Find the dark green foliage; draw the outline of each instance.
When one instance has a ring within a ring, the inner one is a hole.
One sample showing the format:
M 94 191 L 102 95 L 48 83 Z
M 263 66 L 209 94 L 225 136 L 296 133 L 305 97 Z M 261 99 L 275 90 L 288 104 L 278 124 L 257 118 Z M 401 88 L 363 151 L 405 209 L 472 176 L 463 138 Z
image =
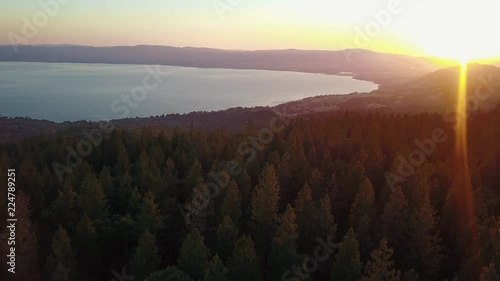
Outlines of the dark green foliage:
M 500 280 L 500 275 L 496 269 L 495 264 L 492 263 L 488 266 L 483 267 L 480 276 L 479 281 L 495 281 Z
M 315 245 L 318 238 L 322 238 L 324 239 L 329 236 L 334 236 L 336 232 L 336 227 L 333 216 L 331 213 L 330 200 L 327 196 L 318 201 L 312 201 L 311 196 L 311 190 L 307 184 L 300 190 L 295 202 L 297 217 L 298 233 L 299 233 L 297 245 L 300 253 L 312 256 L 315 248 L 310 245 Z
M 333 266 L 332 277 L 332 281 L 339 281 L 343 280 L 348 281 L 354 281 L 359 279 L 361 275 L 362 266 L 360 258 L 359 247 L 358 243 L 355 236 L 354 232 L 351 228 L 348 233 L 344 237 L 342 241 L 339 246 L 339 250 L 336 256 L 335 261 Z
M 57 191 L 57 195 L 54 201 L 51 202 L 43 215 L 46 220 L 56 228 L 59 224 L 69 229 L 75 229 L 77 223 L 82 211 L 77 201 L 77 195 L 69 181 L 65 181 L 62 185 Z
M 24 192 L 20 191 L 16 199 L 16 209 L 17 211 L 16 216 L 18 220 L 16 224 L 16 258 L 23 261 L 17 265 L 16 277 L 21 278 L 18 280 L 28 280 L 39 281 L 42 275 L 40 271 L 38 260 L 38 246 L 33 225 L 30 218 L 31 210 L 27 195 Z M 3 247 L 9 247 L 6 242 L 1 244 L 5 244 L 0 247 L 3 251 Z M 10 252 L 5 249 L 5 254 Z
M 50 254 L 47 259 L 45 268 L 47 275 L 48 280 L 69 280 L 73 279 L 76 274 L 76 261 L 75 256 L 71 247 L 71 241 L 67 234 L 66 230 L 60 225 L 53 237 L 51 246 L 51 250 Z
M 363 182 L 359 188 L 359 190 L 352 205 L 351 210 L 350 220 L 353 227 L 357 228 L 363 216 L 367 216 L 369 219 L 373 219 L 375 216 L 375 202 L 374 189 L 371 183 L 368 178 L 364 178 Z
M 395 259 L 400 265 L 402 260 L 403 261 L 406 254 L 404 248 L 406 241 L 406 228 L 407 223 L 406 221 L 408 213 L 408 202 L 400 187 L 398 187 L 391 193 L 389 201 L 385 205 L 382 217 L 382 235 L 388 239 L 388 244 L 392 246 L 395 249 L 394 254 Z
M 441 260 L 441 254 L 439 232 L 437 228 L 437 223 L 438 219 L 435 211 L 430 202 L 429 191 L 429 184 L 424 181 L 418 181 L 412 190 L 413 196 L 409 209 L 409 214 L 407 220 L 406 239 L 406 255 L 405 259 L 408 268 L 413 265 L 421 277 L 428 279 L 435 278 L 439 270 L 438 266 Z
M 259 259 L 255 251 L 254 244 L 250 237 L 242 236 L 237 242 L 231 258 L 228 262 L 229 274 L 230 280 L 253 281 L 257 281 L 262 280 L 262 277 Z
M 80 271 L 88 279 L 96 279 L 101 272 L 102 252 L 101 246 L 98 241 L 98 237 L 93 222 L 88 216 L 84 216 L 77 224 L 76 232 L 74 238 L 74 243 L 77 255 L 76 255 L 79 262 L 78 264 Z
M 102 186 L 100 182 L 94 174 L 90 174 L 92 175 L 85 176 L 82 183 L 80 187 L 80 191 L 79 195 L 77 199 L 79 203 L 82 207 L 85 215 L 92 219 L 101 218 L 107 217 L 107 200 Z
M 147 276 L 157 270 L 161 260 L 158 254 L 158 250 L 156 244 L 156 240 L 154 236 L 147 230 L 140 236 L 137 247 L 130 261 L 131 272 L 137 279 L 142 280 Z
M 0 142 L 0 174 L 14 166 L 17 171 L 17 227 L 18 280 L 84 280 L 107 281 L 114 277 L 111 270 L 134 272 L 137 281 L 154 271 L 149 280 L 266 280 L 280 280 L 283 273 L 304 267 L 304 257 L 314 258 L 316 249 L 330 236 L 333 243 L 343 242 L 308 274 L 311 280 L 324 280 L 333 274 L 333 280 L 423 280 L 496 280 L 500 261 L 500 173 L 500 146 L 496 145 L 500 134 L 500 107 L 491 111 L 472 113 L 468 119 L 468 170 L 456 161 L 454 131 L 439 115 L 425 114 L 405 115 L 338 113 L 316 113 L 292 120 L 266 144 L 259 142 L 259 124 L 242 131 L 204 130 L 192 127 L 158 131 L 153 123 L 150 128 L 118 129 L 106 135 L 92 153 L 66 172 L 60 183 L 53 169 L 52 162 L 66 163 L 66 147 L 75 148 L 80 140 L 79 127 L 53 135 L 21 139 L 14 142 Z M 430 139 L 438 127 L 449 140 L 435 144 L 435 151 L 425 155 L 425 162 L 395 183 L 387 182 L 386 171 L 397 175 L 409 165 L 411 153 L 422 148 L 416 142 Z M 6 255 L 1 255 L 0 280 L 9 280 L 6 269 Z M 197 195 L 201 201 L 197 208 L 185 209 Z M 6 204 L 6 188 L 0 190 L 0 200 Z M 183 213 L 190 216 L 191 224 L 186 224 Z M 222 186 L 216 193 L 213 187 L 213 182 Z M 213 173 L 220 177 L 221 182 L 212 178 Z M 287 121 L 278 118 L 278 126 Z M 88 122 L 85 129 L 97 125 Z M 0 219 L 6 220 L 5 214 L 0 212 Z
M 230 256 L 238 239 L 239 231 L 232 221 L 229 215 L 226 215 L 223 220 L 221 224 L 217 227 L 217 235 L 216 240 L 217 238 L 216 247 L 217 253 L 220 254 L 221 258 L 224 260 Z
M 301 261 L 297 251 L 296 241 L 298 237 L 298 234 L 295 211 L 289 204 L 284 214 L 281 217 L 279 226 L 275 237 L 273 238 L 270 256 L 268 264 L 269 273 L 267 278 L 270 280 L 280 280 L 284 272 L 294 266 L 299 265 Z
M 146 278 L 145 281 L 192 281 L 192 279 L 185 273 L 174 266 L 170 266 L 166 268 L 166 269 L 158 271 L 154 273 L 153 273 Z
M 141 201 L 138 205 L 138 210 L 135 216 L 138 225 L 138 229 L 140 233 L 141 233 L 147 230 L 155 235 L 162 226 L 162 217 L 161 217 L 158 204 L 155 201 L 155 197 L 152 192 L 148 191 L 143 197 Z
M 209 250 L 204 243 L 204 238 L 197 229 L 195 229 L 188 234 L 182 245 L 180 252 L 178 263 L 180 269 L 187 273 L 195 280 L 202 280 L 205 274 L 205 270 L 206 270 L 209 264 L 209 257 L 210 255 Z
M 365 267 L 365 273 L 361 279 L 363 281 L 399 281 L 401 277 L 401 273 L 394 269 L 394 263 L 392 260 L 392 256 L 393 252 L 391 248 L 388 248 L 386 240 L 381 240 L 379 243 L 379 247 L 372 252 L 370 260 L 367 263 Z
M 229 271 L 224 265 L 220 258 L 216 254 L 211 261 L 208 267 L 205 272 L 205 274 L 204 281 L 228 281 L 227 276 Z
M 226 216 L 229 216 L 235 225 L 239 225 L 240 219 L 242 214 L 241 207 L 241 199 L 238 188 L 236 183 L 233 179 L 229 184 L 229 185 L 226 189 L 224 199 L 221 207 L 220 214 L 222 219 Z
M 274 167 L 270 166 L 265 166 L 259 177 L 259 183 L 255 188 L 252 198 L 252 212 L 251 216 L 253 224 L 254 234 L 257 247 L 262 253 L 267 253 L 271 243 L 272 238 L 275 232 L 278 220 L 278 205 L 280 197 L 280 193 L 277 176 Z

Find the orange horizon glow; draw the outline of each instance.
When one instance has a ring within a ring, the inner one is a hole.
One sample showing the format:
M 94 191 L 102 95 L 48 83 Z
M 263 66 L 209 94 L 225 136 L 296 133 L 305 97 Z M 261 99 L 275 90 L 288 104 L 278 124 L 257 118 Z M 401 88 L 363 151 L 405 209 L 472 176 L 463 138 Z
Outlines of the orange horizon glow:
M 465 58 L 472 60 L 500 60 L 500 43 L 488 28 L 494 24 L 498 4 L 492 0 L 483 0 L 458 2 L 450 0 L 435 1 L 427 0 L 416 1 L 406 0 L 363 0 L 339 3 L 328 0 L 278 0 L 274 1 L 254 0 L 233 1 L 219 0 L 196 3 L 169 0 L 159 1 L 111 0 L 105 2 L 94 0 L 73 0 L 60 7 L 58 12 L 25 43 L 29 45 L 40 44 L 66 44 L 96 46 L 116 46 L 159 45 L 183 47 L 202 47 L 222 49 L 255 50 L 297 49 L 308 50 L 341 50 L 351 48 L 372 50 L 378 52 L 459 61 Z M 11 44 L 6 34 L 13 33 L 22 35 L 25 19 L 32 20 L 34 15 L 42 10 L 37 1 L 2 0 L 0 4 L 0 11 L 10 11 L 0 18 L 0 44 Z M 222 13 L 213 6 L 218 1 L 235 3 Z

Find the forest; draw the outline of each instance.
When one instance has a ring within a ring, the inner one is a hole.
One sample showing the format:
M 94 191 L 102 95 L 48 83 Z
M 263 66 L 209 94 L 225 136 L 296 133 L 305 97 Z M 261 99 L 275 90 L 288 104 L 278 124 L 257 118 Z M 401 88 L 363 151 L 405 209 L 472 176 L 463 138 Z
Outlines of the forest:
M 0 142 L 1 204 L 7 206 L 7 171 L 15 168 L 16 190 L 16 275 L 8 274 L 8 228 L 1 229 L 0 280 L 32 281 L 94 280 L 111 281 L 185 281 L 330 280 L 335 281 L 500 280 L 500 197 L 500 106 L 487 112 L 477 111 L 467 117 L 467 158 L 457 155 L 455 127 L 441 115 L 426 113 L 400 115 L 344 112 L 311 114 L 289 120 L 278 120 L 269 128 L 259 128 L 249 120 L 245 130 L 238 131 L 222 129 L 204 130 L 195 127 L 165 131 L 146 126 L 136 131 L 117 128 L 102 135 L 89 154 L 82 157 L 71 156 L 71 151 L 80 151 L 79 142 L 98 126 L 91 123 L 70 131 Z M 7 221 L 6 208 L 1 208 L 0 221 Z

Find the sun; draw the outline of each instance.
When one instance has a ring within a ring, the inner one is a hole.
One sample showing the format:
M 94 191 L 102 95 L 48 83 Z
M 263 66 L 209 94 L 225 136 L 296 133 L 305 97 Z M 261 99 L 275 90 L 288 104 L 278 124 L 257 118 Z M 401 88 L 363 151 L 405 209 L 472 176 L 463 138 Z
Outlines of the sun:
M 426 48 L 429 56 L 438 58 L 449 59 L 453 60 L 462 65 L 466 64 L 472 61 L 491 58 L 497 57 L 496 51 L 490 50 L 481 45 L 473 45 L 477 43 L 466 42 L 467 38 L 458 38 L 454 40 L 450 40 L 450 42 L 445 44 L 440 44 L 436 46 L 429 46 Z
M 486 43 L 490 38 L 478 39 L 470 39 L 473 37 L 479 37 L 476 35 L 467 36 L 465 31 L 460 33 L 460 34 L 454 37 L 449 35 L 446 42 L 430 40 L 422 43 L 426 52 L 429 56 L 434 57 L 453 60 L 463 65 L 464 64 L 471 61 L 498 57 L 498 49 L 490 47 L 496 45 Z
M 417 21 L 414 14 L 412 20 L 406 20 L 404 30 L 405 34 L 422 52 L 431 57 L 450 59 L 460 62 L 500 57 L 500 41 L 494 34 L 495 21 L 491 20 L 497 18 L 495 14 L 499 5 L 496 1 L 491 0 L 461 1 L 443 0 L 432 4 L 422 5 L 421 9 L 414 12 L 420 17 Z M 413 10 L 408 10 L 410 14 Z

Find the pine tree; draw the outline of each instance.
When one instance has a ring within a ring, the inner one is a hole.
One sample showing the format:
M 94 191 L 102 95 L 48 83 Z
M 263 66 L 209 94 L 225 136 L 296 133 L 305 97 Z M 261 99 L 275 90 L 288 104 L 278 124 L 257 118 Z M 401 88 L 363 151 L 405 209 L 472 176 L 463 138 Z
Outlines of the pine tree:
M 420 280 L 419 275 L 414 269 L 411 269 L 403 273 L 402 281 L 418 281 Z
M 16 216 L 17 220 L 16 227 L 16 258 L 23 262 L 17 263 L 16 277 L 20 280 L 31 280 L 36 281 L 40 280 L 41 276 L 38 261 L 38 250 L 37 241 L 30 216 L 31 210 L 28 197 L 23 191 L 19 191 L 15 202 L 16 204 Z
M 96 227 L 98 236 L 98 240 L 102 248 L 103 258 L 103 265 L 112 265 L 112 268 L 119 269 L 128 263 L 130 258 L 133 254 L 134 248 L 131 244 L 138 240 L 141 233 L 137 233 L 136 223 L 130 215 L 123 216 L 119 215 L 114 215 L 101 222 L 97 221 L 94 222 L 99 223 Z M 124 247 L 124 245 L 129 245 L 131 246 Z
M 273 238 L 270 257 L 268 265 L 269 269 L 269 280 L 280 280 L 284 272 L 295 265 L 300 264 L 300 257 L 297 252 L 296 242 L 298 235 L 295 212 L 291 205 L 288 205 L 286 211 L 281 217 L 281 221 L 275 237 Z
M 125 172 L 116 178 L 117 184 L 116 182 L 116 187 L 111 198 L 113 198 L 111 202 L 111 206 L 113 206 L 114 213 L 122 215 L 126 215 L 129 211 L 128 206 L 130 202 L 130 198 L 133 192 L 134 192 L 133 179 L 129 172 Z
M 345 197 L 345 202 L 348 207 L 352 205 L 355 199 L 357 192 L 359 192 L 360 188 L 367 185 L 364 185 L 366 178 L 364 175 L 365 169 L 361 163 L 357 160 L 353 160 L 353 163 L 349 163 L 349 169 L 348 169 L 343 181 L 342 181 L 340 186 Z
M 297 210 L 298 239 L 297 243 L 299 252 L 302 253 L 312 255 L 311 245 L 315 244 L 314 240 L 318 237 L 323 237 L 316 233 L 315 233 L 314 229 L 318 226 L 316 219 L 314 219 L 318 217 L 318 213 L 316 207 L 316 203 L 312 199 L 311 193 L 311 189 L 307 183 L 306 183 L 302 189 L 299 192 L 295 201 L 296 210 Z
M 40 187 L 39 180 L 39 173 L 37 167 L 33 162 L 33 155 L 29 155 L 29 157 L 23 157 L 18 167 L 17 172 L 16 179 L 22 179 L 23 190 L 27 195 L 31 199 L 37 198 L 31 202 L 31 207 L 33 210 L 34 214 L 38 213 L 43 211 L 43 204 L 46 195 Z M 9 168 L 11 164 L 12 158 L 9 162 Z
M 118 136 L 122 133 L 116 133 L 116 131 L 112 133 L 111 139 L 112 145 L 115 155 L 114 154 L 115 160 L 115 165 L 113 169 L 115 175 L 122 175 L 130 172 L 130 168 L 131 166 L 129 156 L 127 152 L 127 149 L 120 136 Z
M 219 255 L 215 255 L 212 259 L 208 267 L 205 272 L 205 274 L 204 281 L 228 281 L 227 276 L 229 271 L 224 265 L 222 261 L 218 256 Z
M 185 219 L 188 219 L 190 227 L 194 227 L 198 228 L 201 232 L 206 232 L 210 226 L 210 220 L 215 212 L 215 206 L 214 201 L 216 200 L 211 200 L 206 194 L 210 193 L 209 187 L 204 183 L 200 182 L 196 187 L 191 199 L 191 200 L 184 205 L 184 209 L 183 211 L 187 212 Z
M 110 199 L 110 202 L 114 200 L 111 200 L 114 192 L 114 188 L 113 179 L 110 173 L 110 169 L 106 166 L 104 166 L 99 173 L 99 177 L 98 178 L 100 182 L 106 197 Z
M 357 194 L 356 195 L 355 200 L 351 207 L 351 211 L 350 220 L 352 226 L 356 228 L 361 218 L 366 215 L 372 220 L 375 216 L 375 202 L 374 189 L 369 179 L 365 177 L 361 185 Z
M 250 237 L 242 236 L 237 242 L 231 258 L 228 262 L 229 274 L 230 280 L 251 281 L 259 281 L 263 280 L 261 273 L 260 262 L 258 257 L 255 251 L 254 245 Z
M 443 208 L 442 223 L 442 231 L 446 245 L 452 251 L 451 256 L 453 264 L 459 264 L 462 262 L 461 258 L 465 256 L 468 249 L 471 245 L 477 241 L 477 220 L 474 208 L 475 198 L 470 181 L 467 176 L 470 171 L 461 171 L 454 176 L 451 187 L 448 191 Z
M 488 266 L 486 266 L 482 268 L 482 270 L 480 274 L 479 281 L 496 281 L 500 280 L 500 275 L 496 269 L 494 263 L 492 263 Z
M 145 280 L 146 281 L 193 281 L 187 274 L 176 267 L 174 266 L 170 266 L 165 269 L 155 272 L 149 275 Z
M 127 207 L 128 213 L 129 214 L 136 214 L 139 212 L 143 198 L 136 187 L 134 187 L 130 194 L 130 195 Z
M 479 251 L 483 260 L 487 261 L 494 264 L 500 263 L 500 218 L 492 216 L 484 220 L 479 231 L 480 235 L 479 237 L 481 244 Z
M 280 186 L 290 186 L 293 178 L 292 167 L 290 156 L 290 152 L 286 151 L 279 162 L 278 166 L 277 167 L 277 172 Z M 290 198 L 284 198 L 286 202 L 287 201 L 291 200 L 294 193 L 293 190 L 286 190 L 289 191 L 285 194 Z
M 195 228 L 188 234 L 183 243 L 180 251 L 180 255 L 178 259 L 178 264 L 180 269 L 187 273 L 195 280 L 199 280 L 203 279 L 206 270 L 209 264 L 209 249 L 205 246 L 203 237 L 197 229 Z
M 78 222 L 74 239 L 74 243 L 76 248 L 77 257 L 79 261 L 79 267 L 81 274 L 90 280 L 95 279 L 99 276 L 101 269 L 101 264 L 102 254 L 95 228 L 92 221 L 88 216 L 85 216 Z
M 220 218 L 223 219 L 227 214 L 231 219 L 235 225 L 239 225 L 240 219 L 242 214 L 241 205 L 241 199 L 239 193 L 238 187 L 235 181 L 233 179 L 229 184 L 226 190 L 224 198 L 220 211 Z
M 257 248 L 264 253 L 267 253 L 273 236 L 275 231 L 278 218 L 279 188 L 277 176 L 274 167 L 267 165 L 264 168 L 259 178 L 259 183 L 255 189 L 252 198 L 252 221 L 254 225 L 254 235 L 256 242 Z
M 334 236 L 336 234 L 337 228 L 333 214 L 331 212 L 331 207 L 330 200 L 328 196 L 324 196 L 324 197 L 320 199 L 319 203 L 317 203 L 319 211 L 318 222 L 319 225 L 317 225 L 318 229 L 317 234 L 322 237 L 330 236 Z
M 147 230 L 155 236 L 157 232 L 162 226 L 162 217 L 159 210 L 159 205 L 155 202 L 155 198 L 154 194 L 149 190 L 143 197 L 141 203 L 139 204 L 139 208 L 138 212 L 135 217 L 137 222 L 139 231 L 143 232 Z
M 336 256 L 336 259 L 333 266 L 332 275 L 332 281 L 356 281 L 360 278 L 361 274 L 362 265 L 360 259 L 359 247 L 352 227 L 345 236 L 339 246 L 339 250 Z
M 107 200 L 102 186 L 99 180 L 94 176 L 96 175 L 92 173 L 84 177 L 83 181 L 80 188 L 80 193 L 78 197 L 80 203 L 83 208 L 84 213 L 92 219 L 101 218 L 107 217 Z
M 387 241 L 382 239 L 379 243 L 379 248 L 374 250 L 371 254 L 371 258 L 368 262 L 365 267 L 365 273 L 361 280 L 364 281 L 399 281 L 401 278 L 401 273 L 393 268 L 395 263 L 391 260 L 393 252 L 392 249 L 387 246 Z
M 439 232 L 437 228 L 437 223 L 438 219 L 435 211 L 430 202 L 429 193 L 430 186 L 428 182 L 421 180 L 416 176 L 414 177 L 416 184 L 412 187 L 413 195 L 409 210 L 409 215 L 407 221 L 406 243 L 404 248 L 406 253 L 404 262 L 408 262 L 407 268 L 414 267 L 419 274 L 421 278 L 430 279 L 435 278 L 438 272 L 441 259 L 441 250 L 439 236 Z
M 221 224 L 217 227 L 217 241 L 216 246 L 217 252 L 220 256 L 222 260 L 226 260 L 231 254 L 233 250 L 238 239 L 239 231 L 232 221 L 229 215 L 226 215 L 223 220 Z
M 397 186 L 390 196 L 389 200 L 385 205 L 382 217 L 382 237 L 386 237 L 388 244 L 392 246 L 394 250 L 394 258 L 396 262 L 404 260 L 406 254 L 404 249 L 406 241 L 406 221 L 408 214 L 408 201 L 402 191 L 401 187 Z M 397 263 L 398 266 L 401 263 Z
M 166 176 L 165 182 L 167 183 L 166 194 L 167 197 L 179 196 L 182 194 L 181 193 L 178 187 L 179 180 L 178 171 L 175 165 L 175 164 L 174 160 L 170 157 L 168 157 L 165 164 L 165 178 Z
M 359 244 L 360 250 L 361 259 L 363 260 L 367 260 L 371 250 L 372 250 L 373 246 L 373 244 L 371 234 L 371 220 L 368 215 L 364 215 L 364 216 L 360 218 L 357 228 L 355 232 L 356 234 L 356 238 Z
M 306 207 L 312 204 L 312 191 L 309 185 L 306 183 L 300 191 L 299 191 L 295 200 L 295 207 L 298 213 L 303 211 Z
M 247 173 L 246 169 L 243 169 L 243 173 L 242 171 L 235 179 L 237 183 L 238 186 L 241 199 L 242 216 L 247 220 L 250 216 L 251 207 L 250 209 L 251 200 L 252 182 L 252 181 L 251 177 Z
M 76 227 L 80 213 L 81 213 L 81 209 L 78 205 L 77 193 L 74 191 L 72 186 L 69 181 L 65 181 L 62 186 L 58 189 L 58 193 L 56 199 L 50 203 L 48 211 L 43 213 L 43 215 L 49 222 L 50 220 L 52 226 L 56 227 L 61 224 L 66 229 L 73 231 Z
M 312 194 L 313 198 L 320 198 L 325 195 L 326 195 L 328 191 L 327 186 L 325 182 L 325 180 L 319 168 L 313 168 L 311 174 L 310 179 L 308 179 L 308 181 L 310 185 L 312 190 Z M 311 163 L 315 163 L 317 162 L 313 162 Z
M 70 276 L 69 280 L 73 280 L 76 273 L 76 260 L 71 247 L 71 241 L 67 234 L 66 230 L 60 225 L 52 240 L 51 250 L 50 254 L 47 259 L 45 268 L 47 272 L 48 280 L 56 280 L 61 278 L 61 276 Z
M 187 176 L 185 180 L 185 183 L 187 187 L 187 190 L 190 192 L 201 183 L 203 182 L 202 174 L 203 172 L 202 167 L 198 159 L 195 159 L 195 160 L 191 167 L 189 168 Z M 186 196 L 189 194 L 185 193 L 182 195 Z
M 323 197 L 318 203 L 311 200 L 311 190 L 308 184 L 305 184 L 303 188 L 299 191 L 295 203 L 297 214 L 297 218 L 298 232 L 299 234 L 297 242 L 299 252 L 313 256 L 314 247 L 310 246 L 315 244 L 318 238 L 326 239 L 326 237 L 335 235 L 336 231 L 336 227 L 333 216 L 331 213 L 330 201 L 327 196 Z
M 137 185 L 139 190 L 144 193 L 151 190 L 155 184 L 155 176 L 152 169 L 150 167 L 151 161 L 147 153 L 142 149 L 139 156 L 135 164 L 135 173 L 137 180 Z
M 156 245 L 156 240 L 154 236 L 147 230 L 140 236 L 135 252 L 132 257 L 130 261 L 130 266 L 132 274 L 139 280 L 143 280 L 149 275 L 157 270 L 160 264 L 161 259 L 158 254 L 158 249 Z
M 50 280 L 53 281 L 67 281 L 72 280 L 71 277 L 71 273 L 69 269 L 67 268 L 60 262 L 61 263 L 58 263 L 54 271 L 53 272 Z

